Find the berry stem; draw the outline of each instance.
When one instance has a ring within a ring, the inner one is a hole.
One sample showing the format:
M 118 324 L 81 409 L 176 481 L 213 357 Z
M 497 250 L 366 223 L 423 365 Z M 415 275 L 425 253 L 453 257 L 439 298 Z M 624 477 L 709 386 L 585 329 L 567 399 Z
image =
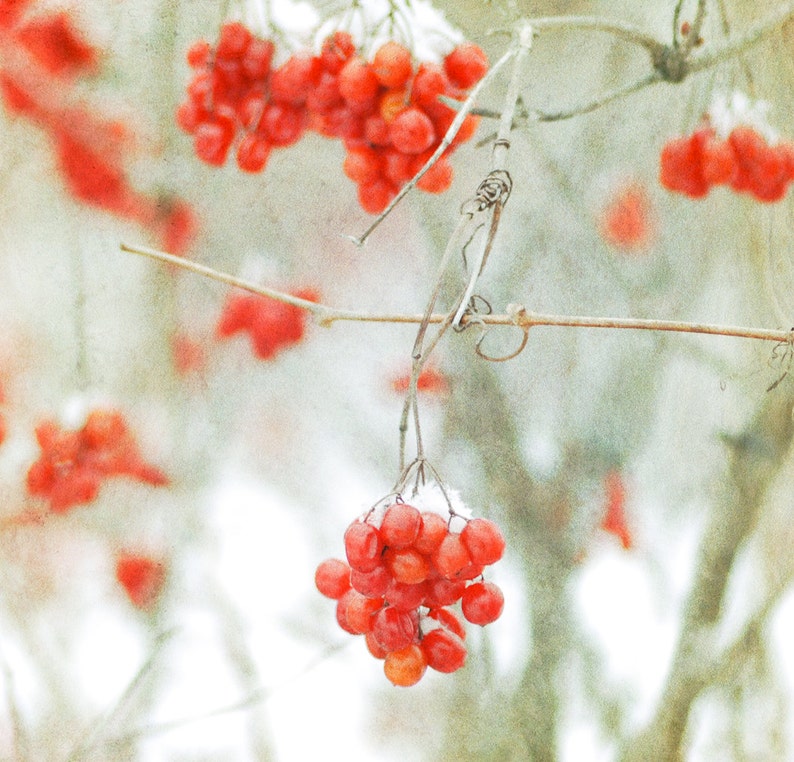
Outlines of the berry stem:
M 484 268 L 491 250 L 501 216 L 501 211 L 509 196 L 511 185 L 510 177 L 507 173 L 507 161 L 510 145 L 510 138 L 521 89 L 523 66 L 531 47 L 534 32 L 531 26 L 525 21 L 516 27 L 513 67 L 505 98 L 496 140 L 493 147 L 491 177 L 506 184 L 496 189 L 496 195 L 492 202 L 491 196 L 485 197 L 488 206 L 479 203 L 477 213 L 485 212 L 491 218 L 487 236 L 477 250 L 477 256 L 473 263 L 470 278 L 453 320 L 453 326 L 460 326 L 463 315 L 469 307 L 469 303 L 478 279 Z M 478 197 L 482 196 L 478 188 Z

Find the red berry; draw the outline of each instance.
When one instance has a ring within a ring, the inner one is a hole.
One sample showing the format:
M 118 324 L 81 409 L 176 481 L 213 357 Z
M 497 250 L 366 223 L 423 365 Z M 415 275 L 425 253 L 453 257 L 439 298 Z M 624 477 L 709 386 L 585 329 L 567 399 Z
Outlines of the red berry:
M 687 137 L 674 139 L 665 144 L 660 155 L 660 182 L 662 186 L 671 191 L 682 193 L 693 198 L 702 198 L 708 193 L 709 185 L 704 176 L 703 165 L 703 145 L 711 134 L 711 130 L 700 130 Z
M 375 639 L 380 646 L 388 651 L 394 651 L 411 645 L 418 634 L 418 619 L 415 612 L 402 611 L 390 606 L 386 606 L 377 612 L 374 616 L 372 632 Z
M 493 583 L 485 582 L 480 582 L 469 585 L 466 589 L 461 599 L 461 604 L 464 617 L 473 624 L 484 626 L 498 619 L 502 612 L 504 604 L 504 597 L 499 587 Z
M 398 582 L 411 585 L 419 584 L 427 578 L 430 568 L 427 558 L 412 548 L 389 548 L 385 551 L 384 559 L 394 579 Z
M 411 102 L 423 107 L 429 105 L 439 103 L 438 96 L 445 94 L 453 88 L 441 66 L 431 63 L 424 63 L 419 66 L 411 87 Z
M 468 551 L 473 563 L 482 566 L 490 565 L 500 560 L 504 552 L 506 543 L 501 531 L 495 523 L 485 518 L 476 518 L 467 522 L 461 533 L 461 540 Z
M 361 106 L 373 102 L 379 91 L 379 83 L 377 77 L 370 64 L 358 56 L 352 56 L 344 65 L 339 74 L 339 89 L 340 93 L 347 103 Z
M 358 634 L 364 634 L 372 631 L 374 620 L 374 614 L 383 607 L 383 599 L 377 599 L 369 598 L 361 594 L 356 591 L 352 591 L 352 595 L 348 598 L 347 607 L 345 613 L 345 619 L 348 626 L 352 631 Z
M 364 595 L 371 598 L 378 598 L 383 596 L 392 582 L 392 576 L 387 566 L 379 565 L 370 572 L 363 572 L 353 569 L 350 574 L 350 583 L 352 587 Z
M 274 50 L 274 45 L 271 40 L 258 38 L 253 38 L 246 49 L 241 62 L 242 70 L 246 77 L 252 80 L 262 80 L 266 78 L 270 71 Z
M 400 152 L 410 154 L 420 154 L 434 144 L 436 137 L 432 121 L 420 108 L 412 107 L 403 111 L 396 116 L 389 126 L 389 135 L 393 145 Z
M 188 64 L 191 68 L 198 69 L 203 67 L 209 63 L 212 51 L 208 42 L 204 40 L 198 40 L 189 47 L 186 54 L 186 59 Z
M 303 56 L 293 56 L 286 61 L 279 68 L 272 72 L 270 80 L 270 90 L 271 98 L 275 101 L 296 106 L 301 106 L 320 77 L 321 69 L 318 58 Z
M 239 143 L 236 156 L 238 167 L 245 172 L 257 173 L 263 170 L 267 163 L 271 152 L 272 147 L 268 140 L 260 134 L 252 132 L 245 135 Z
M 347 612 L 348 606 L 353 596 L 358 595 L 355 590 L 349 589 L 337 600 L 336 613 L 337 622 L 342 629 L 351 634 L 360 634 L 351 627 L 347 620 Z
M 380 84 L 388 88 L 398 88 L 404 86 L 413 72 L 413 67 L 409 50 L 399 43 L 394 41 L 388 41 L 377 50 L 372 59 L 372 68 Z
M 221 166 L 225 163 L 229 149 L 234 137 L 234 131 L 228 124 L 216 121 L 201 122 L 194 131 L 194 150 L 199 159 L 212 166 Z
M 372 631 L 370 631 L 365 634 L 365 642 L 370 653 L 377 659 L 384 659 L 388 653 L 387 649 L 384 649 L 377 641 Z
M 217 59 L 233 60 L 242 58 L 252 40 L 252 34 L 249 29 L 239 22 L 226 22 L 221 28 L 217 45 L 215 50 Z
M 422 519 L 420 513 L 415 507 L 402 503 L 394 503 L 387 508 L 384 514 L 379 531 L 381 539 L 385 545 L 394 548 L 403 548 L 412 544 L 420 532 Z
M 116 568 L 116 578 L 125 590 L 131 602 L 138 608 L 145 609 L 150 607 L 155 603 L 164 582 L 165 570 L 161 562 L 151 558 L 134 554 L 123 554 L 117 559 Z
M 282 147 L 288 146 L 297 142 L 304 132 L 306 121 L 305 112 L 300 108 L 281 103 L 271 103 L 265 107 L 260 122 L 260 129 L 264 131 L 272 145 Z
M 347 528 L 344 537 L 345 548 L 349 564 L 352 568 L 362 572 L 371 572 L 380 564 L 383 546 L 376 528 L 369 524 L 361 521 L 356 521 Z
M 464 626 L 458 617 L 451 609 L 444 607 L 430 609 L 428 616 L 436 621 L 448 630 L 458 636 L 461 640 L 465 640 L 466 634 Z
M 315 583 L 319 592 L 326 597 L 337 600 L 349 590 L 351 585 L 351 569 L 346 563 L 338 559 L 332 558 L 319 563 L 315 573 Z
M 397 194 L 398 191 L 394 184 L 382 178 L 376 178 L 373 180 L 359 185 L 358 190 L 358 200 L 363 210 L 370 214 L 378 214 L 383 211 Z
M 448 527 L 447 520 L 439 514 L 427 511 L 421 514 L 422 523 L 418 534 L 412 545 L 416 550 L 425 555 L 431 555 L 439 546 L 448 532 Z
M 117 446 L 120 441 L 129 434 L 125 418 L 119 411 L 110 409 L 95 409 L 89 413 L 80 432 L 80 439 L 83 446 L 98 450 L 111 448 Z
M 346 176 L 358 184 L 372 182 L 380 176 L 383 165 L 382 159 L 378 152 L 366 146 L 360 146 L 349 149 L 343 164 L 343 171 Z
M 407 108 L 406 93 L 404 89 L 395 89 L 393 90 L 388 90 L 381 95 L 378 102 L 377 112 L 387 125 L 391 123 L 397 115 Z
M 435 194 L 443 193 L 451 186 L 453 178 L 453 169 L 447 157 L 442 155 L 436 161 L 418 181 L 416 186 L 422 191 Z M 414 174 L 419 171 L 425 162 L 423 161 L 421 165 L 415 168 Z
M 427 663 L 425 654 L 419 646 L 413 644 L 391 652 L 386 655 L 384 663 L 384 672 L 386 676 L 394 685 L 402 687 L 409 687 L 419 682 L 426 671 Z
M 384 177 L 396 185 L 401 186 L 408 181 L 414 176 L 413 165 L 414 156 L 403 153 L 393 148 L 390 148 L 380 152 L 383 157 L 384 163 Z
M 414 584 L 401 582 L 393 578 L 384 594 L 384 599 L 392 606 L 403 611 L 411 611 L 416 609 L 423 604 L 427 595 L 427 585 L 423 582 Z
M 489 68 L 489 62 L 486 54 L 477 44 L 465 42 L 457 46 L 444 60 L 444 69 L 451 82 L 456 86 L 462 89 L 469 89 L 483 77 Z
M 465 568 L 471 564 L 471 558 L 459 534 L 449 533 L 443 540 L 431 557 L 432 563 L 441 576 L 450 579 L 454 578 Z
M 711 138 L 704 143 L 703 150 L 703 175 L 706 182 L 710 185 L 729 184 L 736 168 L 735 156 L 731 147 L 728 142 Z
M 323 68 L 330 73 L 338 74 L 343 67 L 346 61 L 355 54 L 355 46 L 349 33 L 342 31 L 336 31 L 325 40 L 322 45 L 320 59 Z
M 466 581 L 461 579 L 446 579 L 442 577 L 436 577 L 428 580 L 427 583 L 426 605 L 433 607 L 442 607 L 451 605 L 457 602 L 461 597 L 466 588 Z
M 442 627 L 430 631 L 423 638 L 420 645 L 429 667 L 443 673 L 450 673 L 459 669 L 464 665 L 467 653 L 466 646 L 459 636 Z

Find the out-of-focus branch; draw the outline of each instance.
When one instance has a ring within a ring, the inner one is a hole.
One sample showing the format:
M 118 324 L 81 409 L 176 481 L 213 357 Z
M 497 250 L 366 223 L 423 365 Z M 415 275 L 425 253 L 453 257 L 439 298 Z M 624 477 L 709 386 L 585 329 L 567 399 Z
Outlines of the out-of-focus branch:
M 738 551 L 752 530 L 768 490 L 790 448 L 794 426 L 791 413 L 794 402 L 794 392 L 767 395 L 750 424 L 738 436 L 724 437 L 731 451 L 728 485 L 731 490 L 712 511 L 702 539 L 693 585 L 684 610 L 678 644 L 666 685 L 655 716 L 646 729 L 631 742 L 623 757 L 624 762 L 637 762 L 653 759 L 678 759 L 683 752 L 682 745 L 692 704 L 714 677 L 714 630 L 719 621 L 727 583 Z

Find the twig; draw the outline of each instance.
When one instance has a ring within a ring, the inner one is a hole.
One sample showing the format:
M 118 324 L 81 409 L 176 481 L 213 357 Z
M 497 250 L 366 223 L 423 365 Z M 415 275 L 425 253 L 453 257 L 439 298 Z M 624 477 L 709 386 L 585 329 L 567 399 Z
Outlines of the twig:
M 779 8 L 777 12 L 753 26 L 744 34 L 720 47 L 712 52 L 691 58 L 688 65 L 688 72 L 692 73 L 701 71 L 716 65 L 755 45 L 784 25 L 794 19 L 794 3 L 790 2 Z
M 479 315 L 476 321 L 489 325 L 517 326 L 531 328 L 546 326 L 656 331 L 703 334 L 781 342 L 787 342 L 791 337 L 791 330 L 770 329 L 668 320 L 630 318 L 580 316 L 536 313 L 519 308 L 515 312 L 508 314 Z M 321 325 L 327 327 L 337 321 L 370 322 L 400 324 L 419 324 L 426 320 L 430 324 L 442 324 L 448 317 L 446 313 L 418 314 L 395 313 L 391 314 L 376 314 L 332 307 L 298 298 L 290 294 L 258 285 L 185 259 L 146 247 L 121 244 L 122 251 L 138 254 L 185 269 L 208 278 L 254 293 L 305 309 L 317 317 Z M 468 321 L 465 315 L 460 324 L 466 325 Z
M 171 629 L 161 634 L 155 639 L 151 652 L 114 706 L 103 716 L 98 719 L 93 728 L 78 743 L 67 758 L 67 762 L 76 762 L 83 759 L 88 759 L 90 754 L 100 743 L 103 735 L 111 724 L 121 713 L 131 700 L 140 684 L 152 670 L 162 649 L 174 634 L 175 630 Z
M 513 64 L 513 68 L 504 101 L 497 138 L 493 146 L 491 171 L 489 178 L 493 178 L 496 183 L 494 197 L 486 196 L 488 204 L 487 211 L 491 219 L 489 230 L 482 245 L 478 249 L 478 255 L 473 264 L 469 282 L 454 317 L 453 325 L 459 326 L 464 313 L 467 308 L 478 279 L 484 268 L 498 228 L 502 209 L 511 191 L 511 181 L 507 169 L 507 161 L 514 118 L 520 95 L 523 66 L 532 44 L 533 28 L 525 22 L 517 29 L 515 58 Z

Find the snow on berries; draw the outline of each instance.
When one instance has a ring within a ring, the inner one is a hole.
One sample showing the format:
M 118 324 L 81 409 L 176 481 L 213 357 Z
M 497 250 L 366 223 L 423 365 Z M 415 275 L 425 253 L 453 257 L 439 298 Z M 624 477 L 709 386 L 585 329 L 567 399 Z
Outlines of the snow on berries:
M 758 104 L 751 106 L 746 98 L 735 96 L 728 103 L 717 100 L 701 126 L 691 134 L 669 140 L 662 148 L 660 159 L 660 184 L 667 189 L 694 198 L 704 198 L 713 186 L 726 185 L 736 192 L 750 195 L 758 201 L 772 203 L 783 199 L 794 176 L 794 144 L 788 141 L 779 140 L 766 121 L 763 111 Z
M 420 510 L 424 498 L 420 492 L 410 504 L 398 497 L 387 501 L 351 523 L 344 534 L 345 559 L 327 559 L 318 565 L 315 575 L 316 588 L 325 596 L 336 601 L 336 618 L 340 627 L 351 634 L 364 635 L 368 650 L 375 658 L 384 660 L 385 676 L 396 686 L 409 686 L 418 683 L 428 668 L 450 674 L 463 666 L 467 656 L 465 627 L 460 615 L 452 607 L 459 603 L 463 621 L 482 626 L 495 621 L 502 613 L 504 598 L 499 586 L 483 579 L 484 569 L 500 560 L 505 550 L 505 539 L 499 527 L 487 518 L 463 518 L 457 511 L 443 515 L 431 509 Z
M 152 486 L 165 486 L 170 482 L 164 472 L 144 459 L 122 413 L 116 410 L 99 408 L 91 411 L 80 428 L 73 430 L 63 428 L 53 420 L 42 421 L 34 431 L 41 451 L 40 457 L 29 467 L 27 474 L 27 490 L 29 495 L 46 499 L 53 513 L 63 513 L 78 505 L 90 503 L 96 498 L 104 479 L 116 476 L 124 476 Z
M 239 168 L 252 174 L 264 170 L 274 149 L 294 145 L 308 130 L 343 141 L 347 155 L 343 165 L 344 174 L 357 185 L 359 203 L 366 212 L 376 214 L 383 210 L 406 182 L 416 175 L 439 145 L 456 115 L 438 96 L 460 99 L 488 72 L 488 58 L 475 43 L 461 43 L 445 56 L 443 63 L 415 62 L 411 51 L 397 40 L 386 40 L 369 56 L 359 49 L 348 31 L 334 31 L 321 42 L 319 54 L 295 53 L 278 66 L 272 64 L 277 49 L 272 41 L 255 35 L 239 22 L 227 22 L 221 27 L 219 39 L 214 48 L 205 41 L 198 41 L 187 51 L 187 61 L 195 73 L 187 88 L 187 99 L 177 108 L 176 123 L 193 138 L 196 157 L 212 166 L 223 166 L 233 151 Z M 445 153 L 417 186 L 426 193 L 441 193 L 451 185 L 453 174 L 448 155 L 474 135 L 479 118 L 470 114 Z

